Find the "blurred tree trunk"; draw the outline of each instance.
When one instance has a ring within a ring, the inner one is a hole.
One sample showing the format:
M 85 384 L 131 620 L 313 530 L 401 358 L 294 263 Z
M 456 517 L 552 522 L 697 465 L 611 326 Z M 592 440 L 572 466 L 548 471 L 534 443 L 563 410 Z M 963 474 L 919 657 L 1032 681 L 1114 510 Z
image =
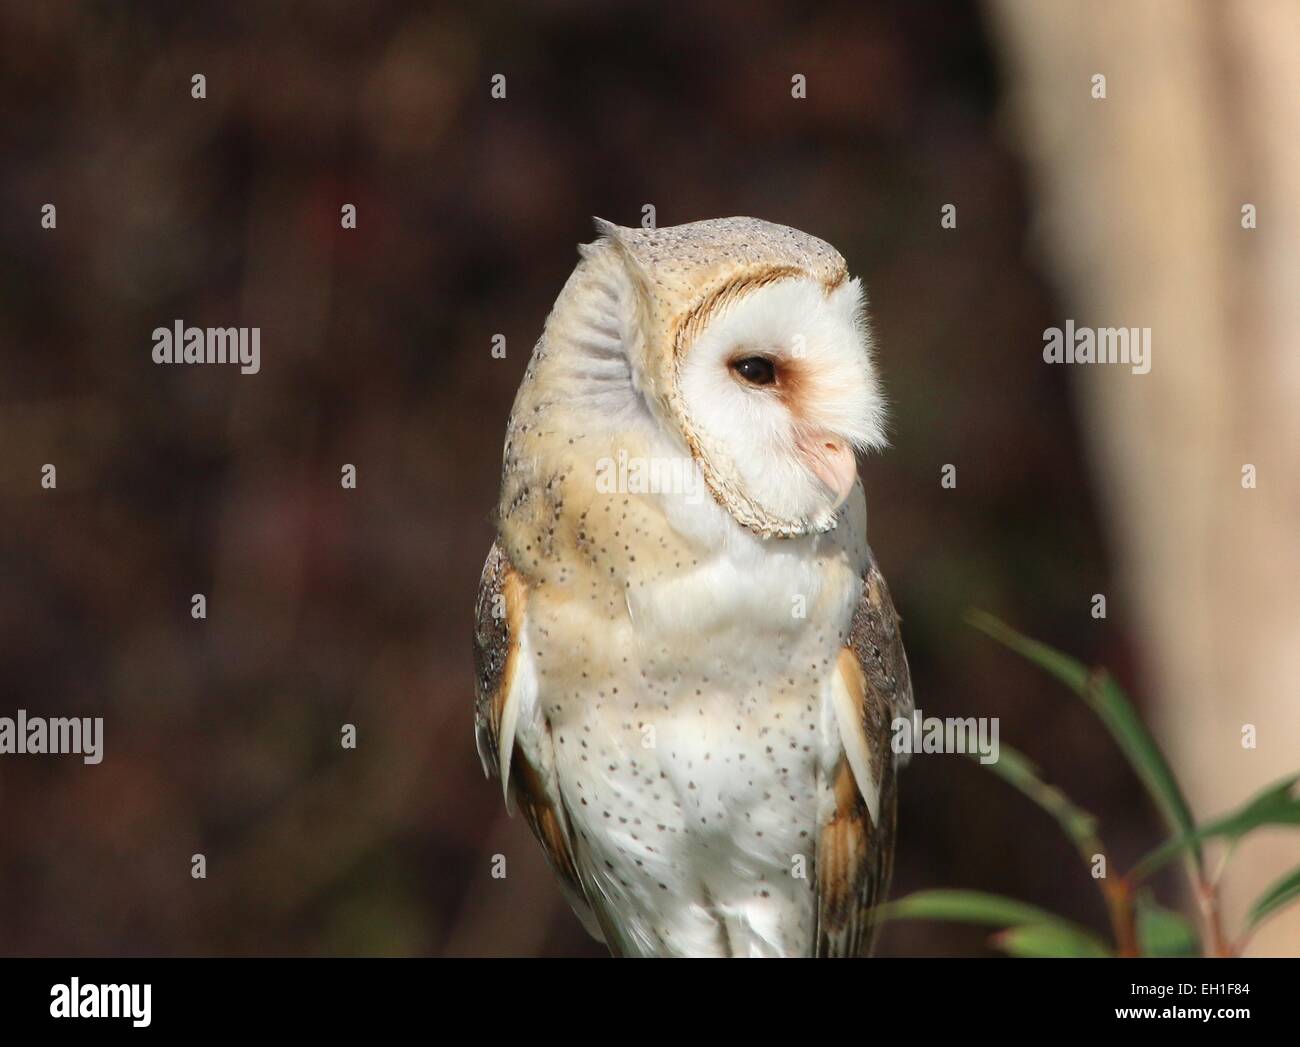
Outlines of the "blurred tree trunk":
M 1145 376 L 1119 366 L 1074 368 L 1094 463 L 1126 592 L 1117 595 L 1129 605 L 1149 674 L 1153 721 L 1200 817 L 1221 813 L 1258 787 L 1300 768 L 1300 264 L 1300 5 L 1292 0 L 1210 3 L 1166 0 L 1048 3 L 1037 0 L 991 0 L 990 9 L 1007 72 L 1009 97 L 1036 187 L 1040 240 L 1060 278 L 1067 307 L 1079 325 L 1151 327 L 1153 364 Z M 1295 831 L 1248 839 L 1227 873 L 1227 927 L 1238 928 L 1244 909 L 1263 888 L 1300 862 Z M 1293 908 L 1260 931 L 1250 951 L 1259 954 L 1300 954 L 1300 909 Z M 1258 229 L 1242 229 L 1242 206 L 1257 207 Z M 1242 468 L 1249 463 L 1257 469 L 1258 489 L 1243 489 Z M 1105 74 L 1107 99 L 1092 99 L 1092 76 Z M 1258 749 L 1242 748 L 1245 724 L 1257 728 Z

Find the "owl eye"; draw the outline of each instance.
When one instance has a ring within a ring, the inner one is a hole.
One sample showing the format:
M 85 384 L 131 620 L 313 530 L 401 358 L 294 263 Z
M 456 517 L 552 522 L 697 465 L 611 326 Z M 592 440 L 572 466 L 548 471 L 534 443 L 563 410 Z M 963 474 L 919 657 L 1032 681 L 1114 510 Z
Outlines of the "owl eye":
M 751 356 L 732 361 L 730 365 L 732 370 L 740 377 L 750 384 L 757 385 L 768 385 L 774 383 L 777 377 L 775 364 L 769 358 L 758 356 Z

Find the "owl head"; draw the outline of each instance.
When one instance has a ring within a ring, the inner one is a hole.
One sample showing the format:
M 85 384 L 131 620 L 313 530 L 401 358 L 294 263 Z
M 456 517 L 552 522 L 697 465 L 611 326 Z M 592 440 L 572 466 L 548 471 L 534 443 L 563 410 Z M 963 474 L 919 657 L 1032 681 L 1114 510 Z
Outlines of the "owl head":
M 857 485 L 856 452 L 884 446 L 884 404 L 871 356 L 861 283 L 849 277 L 844 259 L 825 242 L 794 229 L 739 216 L 651 230 L 618 227 L 597 219 L 601 240 L 582 249 L 587 262 L 602 269 L 612 303 L 605 321 L 627 360 L 632 386 L 658 421 L 688 449 L 714 499 L 739 523 L 761 537 L 789 537 L 828 531 L 836 526 L 839 509 Z

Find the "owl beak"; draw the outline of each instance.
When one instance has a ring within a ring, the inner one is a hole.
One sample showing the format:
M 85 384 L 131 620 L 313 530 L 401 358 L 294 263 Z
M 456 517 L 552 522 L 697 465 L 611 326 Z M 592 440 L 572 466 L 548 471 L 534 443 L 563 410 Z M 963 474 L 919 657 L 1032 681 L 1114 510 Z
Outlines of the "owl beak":
M 845 440 L 823 433 L 813 432 L 800 437 L 797 441 L 798 448 L 812 471 L 834 497 L 834 508 L 838 508 L 849 497 L 857 480 L 857 462 L 852 448 Z

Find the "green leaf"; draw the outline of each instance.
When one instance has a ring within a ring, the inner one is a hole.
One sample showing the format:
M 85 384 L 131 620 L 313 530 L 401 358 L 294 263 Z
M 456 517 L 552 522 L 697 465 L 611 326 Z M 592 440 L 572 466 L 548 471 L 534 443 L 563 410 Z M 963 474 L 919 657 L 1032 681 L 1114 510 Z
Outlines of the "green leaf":
M 1066 684 L 1098 715 L 1153 798 L 1168 828 L 1178 835 L 1192 836 L 1195 826 L 1190 808 L 1167 762 L 1155 741 L 1143 725 L 1120 687 L 1102 670 L 1088 670 L 1082 663 L 1020 633 L 986 612 L 974 610 L 967 613 L 968 622 Z M 1193 843 L 1192 854 L 1198 873 L 1202 864 L 1199 843 Z
M 1192 924 L 1178 912 L 1164 908 L 1144 894 L 1136 899 L 1136 917 L 1139 948 L 1142 956 L 1163 957 L 1196 956 L 1200 954 L 1200 944 Z
M 1234 843 L 1254 829 L 1269 826 L 1300 826 L 1300 796 L 1291 795 L 1300 779 L 1299 773 L 1269 786 L 1253 797 L 1237 810 L 1207 823 L 1194 831 L 1174 837 L 1150 852 L 1135 866 L 1132 875 L 1135 880 L 1140 880 L 1157 870 L 1182 851 L 1190 847 L 1199 847 L 1200 843 L 1211 838 L 1225 838 Z
M 877 906 L 876 911 L 880 919 L 930 919 L 994 925 L 1004 927 L 1024 923 L 1050 923 L 1058 919 L 1053 914 L 1023 902 L 980 891 L 935 889 L 916 892 L 903 898 Z
M 1093 936 L 1085 932 L 1079 933 L 1059 924 L 1028 924 L 1009 929 L 993 937 L 991 944 L 1010 955 L 1018 957 L 1089 958 L 1103 958 L 1111 955 L 1108 949 Z
M 876 907 L 880 919 L 929 919 L 981 924 L 1014 929 L 994 939 L 995 946 L 1009 952 L 1014 948 L 1046 947 L 1049 939 L 1057 950 L 1069 948 L 1069 952 L 1012 953 L 1015 955 L 1078 955 L 1101 956 L 1110 955 L 1106 944 L 1091 932 L 1036 906 L 998 895 L 972 890 L 925 890 Z M 1002 943 L 1010 935 L 1010 948 Z
M 1105 851 L 1096 833 L 1097 820 L 1093 815 L 1073 804 L 1063 792 L 1043 781 L 1035 764 L 1013 747 L 1002 743 L 997 761 L 985 766 L 1052 815 L 1075 846 L 1086 863 L 1091 863 L 1096 855 Z
M 1255 902 L 1250 911 L 1247 922 L 1247 930 L 1253 930 L 1273 914 L 1300 898 L 1300 866 L 1268 888 Z

